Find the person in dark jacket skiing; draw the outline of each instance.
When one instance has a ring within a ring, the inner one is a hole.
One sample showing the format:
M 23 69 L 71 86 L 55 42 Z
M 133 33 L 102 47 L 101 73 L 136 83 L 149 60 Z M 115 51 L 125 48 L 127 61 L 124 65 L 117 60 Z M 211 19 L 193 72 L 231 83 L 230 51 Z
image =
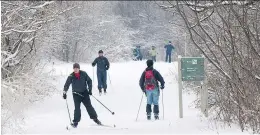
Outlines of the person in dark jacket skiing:
M 169 63 L 171 63 L 171 57 L 172 51 L 174 48 L 174 47 L 171 42 L 170 40 L 169 43 L 163 47 L 166 49 L 166 60 L 165 60 L 167 63 L 168 59 L 169 57 Z
M 72 124 L 71 122 L 71 126 L 75 128 L 76 128 L 81 118 L 81 113 L 80 106 L 81 102 L 82 102 L 84 106 L 85 106 L 90 117 L 90 119 L 93 119 L 96 124 L 101 125 L 101 122 L 98 120 L 96 112 L 91 103 L 89 95 L 92 95 L 92 81 L 91 79 L 85 71 L 80 70 L 80 66 L 78 63 L 74 63 L 76 64 L 73 64 L 73 68 L 74 72 L 69 75 L 64 86 L 63 97 L 65 100 L 67 97 L 67 92 L 70 86 L 71 83 L 72 85 L 72 91 L 75 108 L 74 113 L 74 119 Z
M 164 90 L 165 83 L 163 78 L 159 72 L 155 69 L 153 67 L 153 60 L 147 60 L 147 67 L 144 72 L 143 72 L 139 81 L 139 85 L 145 94 L 147 98 L 146 113 L 147 111 L 147 119 L 150 120 L 151 118 L 151 114 L 152 110 L 151 106 L 153 103 L 154 107 L 153 108 L 154 117 L 157 121 L 159 118 L 159 97 L 160 93 L 159 89 L 159 85 L 158 81 L 159 81 L 161 86 L 160 89 Z
M 107 58 L 103 56 L 103 52 L 101 49 L 98 53 L 99 55 L 100 56 L 96 58 L 92 64 L 93 68 L 97 63 L 97 70 L 98 86 L 99 93 L 101 96 L 102 92 L 102 87 L 104 90 L 105 95 L 107 91 L 106 92 L 107 88 L 107 70 L 108 70 L 110 65 L 108 60 Z

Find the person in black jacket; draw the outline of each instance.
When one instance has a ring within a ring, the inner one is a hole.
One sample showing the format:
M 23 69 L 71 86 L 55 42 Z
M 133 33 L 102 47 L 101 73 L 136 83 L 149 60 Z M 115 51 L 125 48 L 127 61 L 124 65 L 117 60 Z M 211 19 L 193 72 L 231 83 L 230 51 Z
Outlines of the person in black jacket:
M 152 111 L 151 107 L 152 103 L 154 106 L 153 111 L 155 120 L 159 119 L 159 103 L 158 105 L 159 100 L 159 96 L 160 94 L 158 81 L 159 81 L 161 85 L 160 89 L 164 89 L 164 85 L 165 83 L 163 78 L 159 72 L 155 69 L 153 67 L 153 60 L 147 60 L 147 67 L 144 72 L 143 72 L 139 81 L 139 84 L 142 90 L 146 95 L 147 99 L 147 107 L 146 105 L 147 119 L 150 120 L 151 118 L 151 113 Z
M 98 85 L 98 89 L 101 96 L 102 92 L 102 88 L 104 89 L 104 93 L 108 92 L 106 91 L 107 89 L 107 70 L 108 70 L 110 65 L 108 60 L 107 58 L 103 56 L 103 51 L 101 50 L 97 53 L 99 54 L 99 58 L 98 56 L 93 62 L 92 64 L 93 68 L 97 63 L 97 71 Z
M 63 97 L 65 100 L 67 97 L 67 92 L 69 88 L 70 84 L 72 84 L 72 90 L 74 103 L 75 107 L 74 114 L 74 119 L 72 124 L 71 122 L 71 126 L 75 128 L 76 128 L 81 118 L 81 113 L 80 106 L 81 102 L 83 103 L 86 108 L 88 113 L 90 117 L 90 119 L 93 119 L 96 124 L 101 125 L 101 122 L 96 118 L 98 117 L 95 110 L 92 106 L 89 95 L 92 95 L 92 81 L 91 79 L 85 71 L 80 70 L 80 65 L 77 63 L 76 62 L 73 66 L 73 68 L 74 72 L 69 75 L 64 86 Z

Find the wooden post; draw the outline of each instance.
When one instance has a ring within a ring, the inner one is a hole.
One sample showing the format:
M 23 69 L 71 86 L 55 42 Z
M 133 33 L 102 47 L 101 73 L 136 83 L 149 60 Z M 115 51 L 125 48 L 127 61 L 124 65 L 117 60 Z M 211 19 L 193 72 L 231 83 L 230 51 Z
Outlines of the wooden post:
M 181 66 L 181 57 L 179 54 L 178 59 L 178 82 L 179 96 L 179 117 L 182 118 L 183 118 L 183 109 L 182 94 L 182 81 Z

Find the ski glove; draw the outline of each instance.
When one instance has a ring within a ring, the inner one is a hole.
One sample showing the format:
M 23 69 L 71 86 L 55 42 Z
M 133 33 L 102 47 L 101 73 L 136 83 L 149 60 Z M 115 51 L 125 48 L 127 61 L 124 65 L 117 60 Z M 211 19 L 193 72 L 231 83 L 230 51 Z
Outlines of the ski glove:
M 107 66 L 106 69 L 107 70 L 110 68 Z
M 88 94 L 91 95 L 92 95 L 92 91 L 89 91 Z
M 63 99 L 66 99 L 67 97 L 66 91 L 63 91 Z
M 166 87 L 163 85 L 159 88 L 164 89 Z
M 93 62 L 92 64 L 93 68 L 95 65 Z

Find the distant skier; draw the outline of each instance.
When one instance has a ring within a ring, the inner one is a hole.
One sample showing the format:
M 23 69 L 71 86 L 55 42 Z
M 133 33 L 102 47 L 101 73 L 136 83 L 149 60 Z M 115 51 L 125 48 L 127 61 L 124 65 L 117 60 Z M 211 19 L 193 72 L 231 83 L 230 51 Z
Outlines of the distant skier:
M 97 63 L 97 70 L 98 86 L 99 93 L 101 96 L 102 92 L 102 88 L 103 88 L 105 95 L 107 92 L 107 71 L 109 68 L 110 64 L 107 58 L 103 56 L 103 52 L 101 49 L 98 53 L 99 55 L 100 56 L 96 58 L 92 64 L 93 68 Z
M 171 57 L 172 51 L 174 48 L 174 46 L 172 44 L 170 40 L 169 43 L 163 47 L 166 49 L 166 60 L 164 61 L 168 62 L 168 57 L 169 59 L 169 63 L 171 63 Z
M 136 49 L 137 55 L 137 60 L 142 61 L 142 56 L 143 58 L 141 51 L 141 47 L 139 46 L 138 45 Z
M 139 81 L 139 84 L 142 90 L 146 95 L 147 97 L 147 107 L 146 105 L 147 119 L 150 120 L 151 118 L 151 114 L 152 110 L 151 107 L 152 103 L 154 106 L 153 109 L 154 117 L 157 121 L 159 118 L 159 106 L 158 101 L 159 103 L 159 97 L 160 93 L 158 81 L 159 81 L 161 85 L 160 89 L 164 89 L 164 85 L 165 83 L 163 78 L 159 72 L 153 68 L 153 61 L 151 60 L 147 60 L 147 67 L 144 72 L 143 72 Z
M 81 117 L 81 113 L 80 106 L 81 102 L 82 102 L 84 106 L 85 106 L 90 117 L 90 119 L 93 119 L 96 124 L 101 125 L 101 122 L 96 118 L 98 117 L 95 110 L 92 106 L 89 95 L 92 95 L 92 81 L 91 79 L 85 71 L 80 70 L 80 66 L 78 63 L 74 63 L 76 64 L 73 64 L 73 68 L 74 72 L 69 75 L 64 86 L 63 97 L 65 100 L 67 97 L 67 92 L 70 86 L 71 83 L 72 85 L 72 91 L 75 108 L 74 113 L 74 119 L 72 124 L 71 122 L 71 126 L 75 129 L 78 125 L 79 120 L 80 122 Z
M 149 52 L 153 61 L 156 62 L 156 57 L 157 53 L 155 47 L 156 46 L 152 46 L 152 48 Z

